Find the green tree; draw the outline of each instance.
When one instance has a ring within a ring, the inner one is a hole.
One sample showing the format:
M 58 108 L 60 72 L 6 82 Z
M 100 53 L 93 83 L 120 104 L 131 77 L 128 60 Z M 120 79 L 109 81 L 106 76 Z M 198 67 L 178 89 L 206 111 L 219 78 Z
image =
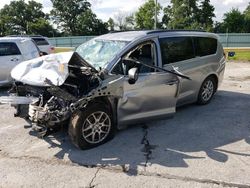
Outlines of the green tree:
M 85 0 L 51 0 L 53 4 L 53 8 L 51 12 L 52 18 L 57 25 L 65 32 L 71 34 L 77 34 L 78 32 L 78 23 L 77 25 L 80 16 L 88 10 L 90 9 L 91 5 L 90 3 Z
M 115 26 L 117 26 L 118 27 L 120 31 L 130 30 L 134 29 L 135 22 L 134 20 L 134 16 L 133 14 L 129 15 L 127 13 L 123 12 L 119 12 L 119 13 L 115 15 Z
M 10 5 L 5 5 L 0 11 L 0 27 L 1 27 L 0 31 L 1 35 L 20 34 L 40 34 L 40 30 L 33 30 L 32 25 L 36 24 L 36 27 L 43 28 L 43 30 L 48 32 L 43 32 L 44 35 L 49 36 L 49 31 L 50 33 L 53 29 L 49 22 L 47 21 L 48 17 L 49 16 L 42 12 L 42 4 L 38 3 L 37 2 L 32 0 L 27 3 L 26 4 L 24 0 L 19 0 L 15 1 L 11 1 Z
M 213 27 L 213 17 L 215 17 L 213 4 L 212 6 L 209 0 L 171 0 L 171 4 L 163 9 L 163 14 L 162 23 L 164 28 L 175 29 L 201 29 L 211 31 Z
M 210 0 L 206 0 L 202 1 L 199 7 L 199 9 L 197 17 L 197 21 L 201 26 L 201 28 L 208 31 L 212 31 L 213 27 L 213 19 L 215 16 L 214 11 L 215 9 L 213 5 L 211 5 Z
M 226 31 L 226 30 L 222 22 L 220 22 L 216 21 L 214 24 L 213 32 L 216 33 L 225 33 Z
M 125 24 L 126 20 L 126 16 L 127 16 L 124 12 L 120 12 L 114 16 L 115 20 L 115 26 L 117 26 L 118 27 L 120 31 L 126 30 L 126 24 L 125 26 L 126 22 Z
M 125 19 L 125 23 L 127 30 L 131 30 L 134 29 L 135 25 L 135 18 L 134 14 L 132 14 L 128 15 Z
M 13 34 L 18 34 L 18 31 L 15 32 L 12 28 L 12 27 L 13 23 L 12 25 L 10 19 L 12 18 L 7 15 L 2 14 L 0 10 L 0 36 L 3 36 Z
M 168 6 L 163 9 L 163 13 L 162 24 L 164 28 L 171 29 L 171 23 L 170 25 L 171 20 L 173 17 L 172 7 L 170 6 Z
M 146 3 L 143 4 L 135 14 L 135 17 L 136 27 L 140 29 L 152 29 L 154 28 L 155 18 L 155 13 L 156 5 L 154 0 L 147 0 Z M 157 9 L 157 15 L 159 15 L 160 11 L 162 8 L 160 4 L 158 4 Z M 158 28 L 160 25 L 161 24 L 158 24 Z
M 226 30 L 227 32 L 232 33 L 239 33 L 244 32 L 245 23 L 244 18 L 245 20 L 244 14 L 243 14 L 237 9 L 233 8 L 231 11 L 224 14 L 223 25 L 224 31 Z
M 215 25 L 214 33 L 215 32 L 219 32 L 223 33 L 228 32 L 239 33 L 246 32 L 250 32 L 250 2 L 249 4 L 243 13 L 240 12 L 239 9 L 234 8 L 230 10 L 230 11 L 224 14 L 224 17 L 222 22 L 221 23 L 217 22 Z
M 170 22 L 171 28 L 178 29 L 184 29 L 193 28 L 193 25 L 196 24 L 197 11 L 198 9 L 196 3 L 197 0 L 171 0 L 172 6 L 172 18 Z
M 173 29 L 193 29 L 199 26 L 198 25 L 197 17 L 199 10 L 197 6 L 197 0 L 171 0 L 171 5 L 165 8 L 164 7 L 163 25 L 166 27 Z
M 76 25 L 76 33 L 72 33 L 75 35 L 100 35 L 108 32 L 108 23 L 104 23 L 99 19 L 97 17 L 92 11 L 91 9 L 84 11 L 84 14 L 81 14 L 78 19 Z
M 108 22 L 107 20 L 109 30 L 112 31 L 114 31 L 115 23 L 113 19 L 111 18 L 109 18 Z
M 91 8 L 91 4 L 86 0 L 51 0 L 53 4 L 53 8 L 51 12 L 52 18 L 54 21 L 63 32 L 69 35 L 89 35 L 102 34 L 108 31 L 107 26 L 108 28 L 108 24 L 104 23 L 99 19 L 97 19 L 96 15 L 92 12 Z
M 39 19 L 35 22 L 30 22 L 28 23 L 29 27 L 29 30 L 31 34 L 37 34 L 45 36 L 50 37 L 60 36 L 60 34 L 57 30 L 53 28 L 51 24 L 46 20 L 42 18 Z
M 250 2 L 249 4 L 245 11 L 244 10 L 245 24 L 245 32 L 250 33 Z

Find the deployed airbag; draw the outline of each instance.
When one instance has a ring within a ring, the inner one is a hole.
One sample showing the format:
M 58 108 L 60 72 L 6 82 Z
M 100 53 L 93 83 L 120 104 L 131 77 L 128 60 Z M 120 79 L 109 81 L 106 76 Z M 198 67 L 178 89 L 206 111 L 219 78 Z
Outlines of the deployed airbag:
M 69 74 L 68 65 L 68 64 L 74 53 L 75 52 L 62 52 L 64 53 L 53 54 L 37 58 L 27 61 L 25 61 L 19 64 L 12 70 L 11 74 L 12 78 L 23 83 L 34 86 L 49 86 L 53 85 L 55 86 L 59 86 L 63 85 Z

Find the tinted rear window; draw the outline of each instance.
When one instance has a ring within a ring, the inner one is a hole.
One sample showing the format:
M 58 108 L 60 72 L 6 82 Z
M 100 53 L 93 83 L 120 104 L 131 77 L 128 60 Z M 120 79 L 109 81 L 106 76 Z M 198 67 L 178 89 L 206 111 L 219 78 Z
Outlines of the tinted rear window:
M 4 56 L 17 55 L 21 55 L 21 53 L 19 49 L 15 43 L 7 42 L 0 42 L 0 56 Z
M 176 62 L 181 61 L 187 60 L 195 57 L 194 54 L 192 38 L 190 37 L 173 37 L 169 38 L 164 38 L 160 39 L 160 42 L 162 57 L 163 64 L 167 64 Z
M 49 44 L 45 39 L 41 38 L 32 38 L 35 42 L 36 44 L 41 46 L 42 45 L 49 45 Z
M 215 54 L 217 51 L 217 39 L 212 38 L 200 37 L 194 37 L 194 40 L 196 52 L 196 56 L 205 56 Z

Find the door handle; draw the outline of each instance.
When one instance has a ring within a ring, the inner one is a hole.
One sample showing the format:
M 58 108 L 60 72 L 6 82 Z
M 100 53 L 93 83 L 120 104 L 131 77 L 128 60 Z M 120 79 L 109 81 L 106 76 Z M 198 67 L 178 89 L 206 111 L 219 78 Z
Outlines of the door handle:
M 18 61 L 20 59 L 14 58 L 12 58 L 11 61 Z

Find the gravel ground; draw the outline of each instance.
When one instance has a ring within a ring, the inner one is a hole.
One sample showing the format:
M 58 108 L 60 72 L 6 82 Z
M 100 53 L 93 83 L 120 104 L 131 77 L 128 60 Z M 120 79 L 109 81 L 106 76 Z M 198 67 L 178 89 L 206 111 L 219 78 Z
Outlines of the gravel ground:
M 221 187 L 250 187 L 250 77 L 250 63 L 227 63 L 224 81 L 213 101 L 207 106 L 190 105 L 177 109 L 176 115 L 171 119 L 155 121 L 144 125 L 133 126 L 119 132 L 113 140 L 97 148 L 85 151 L 78 150 L 70 143 L 66 129 L 42 139 L 37 138 L 28 125 L 23 119 L 13 117 L 14 109 L 6 105 L 0 105 L 0 187 L 119 187 Z M 147 134 L 145 138 L 150 144 L 149 148 L 142 144 L 142 139 Z M 6 95 L 5 89 L 1 89 L 0 95 Z

